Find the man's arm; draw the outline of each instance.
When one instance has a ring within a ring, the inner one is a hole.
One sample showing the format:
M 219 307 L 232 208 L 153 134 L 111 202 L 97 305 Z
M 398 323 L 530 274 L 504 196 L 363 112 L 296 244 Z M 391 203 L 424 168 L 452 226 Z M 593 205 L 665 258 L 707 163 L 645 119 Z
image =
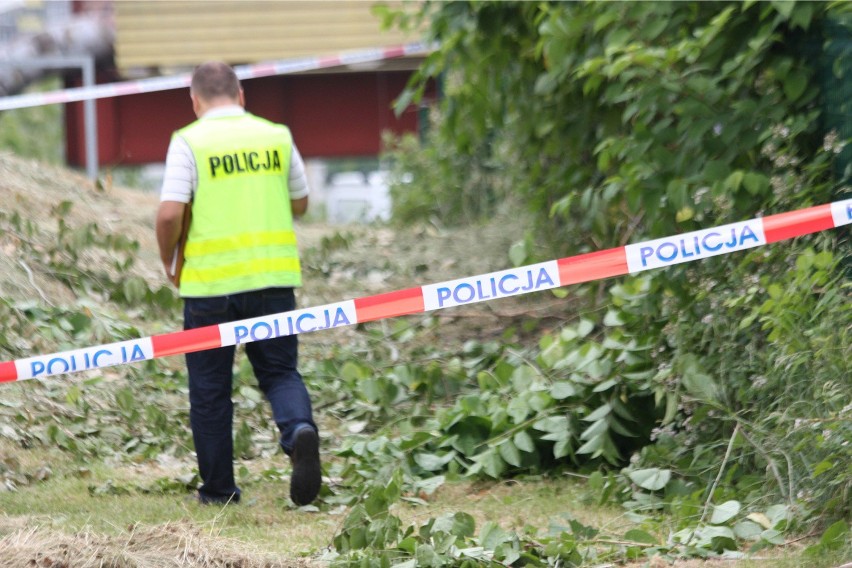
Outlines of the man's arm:
M 166 164 L 161 192 L 161 201 L 156 220 L 156 233 L 161 259 L 168 279 L 174 284 L 178 284 L 180 273 L 173 274 L 173 268 L 179 271 L 181 267 L 176 265 L 175 251 L 181 236 L 188 228 L 183 225 L 188 223 L 187 209 L 197 184 L 195 159 L 187 143 L 182 137 L 175 135 L 171 140 L 166 158 Z
M 295 145 L 292 145 L 291 152 L 290 167 L 288 184 L 289 186 L 291 211 L 294 218 L 300 217 L 307 211 L 309 190 L 304 163 Z
M 184 203 L 173 201 L 161 201 L 158 211 L 156 222 L 156 233 L 161 260 L 166 273 L 174 283 L 176 275 L 172 273 L 172 267 L 175 260 L 176 247 L 180 238 L 183 227 L 184 210 L 188 206 Z
M 293 217 L 298 218 L 302 216 L 306 212 L 308 205 L 308 195 L 297 199 L 291 199 L 290 203 Z

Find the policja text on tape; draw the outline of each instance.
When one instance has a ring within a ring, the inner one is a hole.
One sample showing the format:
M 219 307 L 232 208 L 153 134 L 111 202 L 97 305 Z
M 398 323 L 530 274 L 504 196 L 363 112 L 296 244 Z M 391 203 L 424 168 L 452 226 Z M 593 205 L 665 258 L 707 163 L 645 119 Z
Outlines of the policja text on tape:
M 782 240 L 852 224 L 852 199 L 823 205 L 576 256 L 341 302 L 206 327 L 5 362 L 0 363 L 0 383 L 85 371 L 209 349 L 337 328 L 377 320 L 493 300 L 689 262 L 762 246 Z

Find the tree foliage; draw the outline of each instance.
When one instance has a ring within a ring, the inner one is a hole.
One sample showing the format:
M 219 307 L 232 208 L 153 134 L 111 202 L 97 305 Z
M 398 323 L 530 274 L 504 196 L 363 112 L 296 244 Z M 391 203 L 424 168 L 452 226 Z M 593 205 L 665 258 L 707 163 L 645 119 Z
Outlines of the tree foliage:
M 440 219 L 460 222 L 492 214 L 500 202 L 526 208 L 534 223 L 518 247 L 531 260 L 593 251 L 827 202 L 847 195 L 849 174 L 837 165 L 845 144 L 823 117 L 824 78 L 848 72 L 842 59 L 827 57 L 825 27 L 849 26 L 849 6 L 841 3 L 773 2 L 428 2 L 418 15 L 387 12 L 389 21 L 425 23 L 438 48 L 424 63 L 400 101 L 416 100 L 428 80 L 440 80 L 444 96 L 434 108 L 432 130 L 419 146 L 409 139 L 390 149 L 399 170 L 413 174 L 413 181 L 396 189 L 396 215 L 403 220 L 481 198 L 484 179 L 490 196 L 476 212 L 467 207 Z M 725 502 L 781 500 L 794 517 L 827 521 L 848 516 L 852 507 L 850 464 L 850 337 L 849 236 L 842 229 L 747 253 L 683 265 L 609 283 L 609 294 L 597 284 L 579 288 L 592 317 L 585 335 L 572 328 L 542 340 L 535 366 L 554 382 L 544 390 L 558 402 L 533 410 L 557 430 L 532 439 L 556 441 L 554 451 L 581 466 L 630 463 L 620 484 L 597 481 L 603 493 L 620 495 L 626 507 L 643 516 L 662 510 L 699 512 L 701 523 L 683 527 L 682 545 L 718 541 L 719 531 L 699 528 Z M 520 454 L 509 451 L 507 439 L 491 438 L 488 460 L 476 459 L 475 471 L 501 476 Z M 543 389 L 514 389 L 505 410 L 509 423 L 516 407 Z M 442 172 L 430 179 L 428 193 L 417 192 L 419 173 Z M 476 400 L 489 406 L 491 391 L 485 387 Z M 409 206 L 413 194 L 421 197 L 416 208 Z M 622 443 L 632 433 L 636 446 Z M 771 522 L 760 531 L 777 530 Z

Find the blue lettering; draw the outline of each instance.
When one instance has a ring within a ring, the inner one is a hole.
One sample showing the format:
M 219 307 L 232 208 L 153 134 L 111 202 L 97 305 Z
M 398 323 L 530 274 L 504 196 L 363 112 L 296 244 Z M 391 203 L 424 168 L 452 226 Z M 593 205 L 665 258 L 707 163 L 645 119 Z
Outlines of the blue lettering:
M 545 283 L 551 286 L 554 286 L 554 284 L 545 268 L 541 268 L 536 285 L 536 288 L 539 288 Z
M 45 366 L 43 362 L 39 361 L 32 361 L 31 364 L 31 374 L 34 378 L 45 371 Z
M 647 258 L 651 256 L 654 252 L 653 247 L 642 247 L 640 250 L 640 255 L 643 267 L 647 265 L 647 261 L 646 263 Z
M 251 331 L 251 336 L 253 341 L 263 340 L 268 339 L 273 336 L 272 328 L 267 323 L 263 322 L 258 322 L 252 326 Z M 258 335 L 258 329 L 263 329 L 265 332 L 265 336 L 262 337 Z
M 507 290 L 505 284 L 508 279 L 518 280 L 517 276 L 513 274 L 508 274 L 503 276 L 500 280 L 499 285 L 500 292 L 503 294 L 515 294 L 519 289 L 519 285 Z
M 235 342 L 238 346 L 242 341 L 242 340 L 248 337 L 249 331 L 247 327 L 241 325 L 234 328 L 235 338 Z
M 852 220 L 852 202 L 848 203 L 847 204 L 846 208 L 847 218 L 848 220 Z
M 694 254 L 688 252 L 685 247 L 685 240 L 681 238 L 680 242 L 681 248 L 681 254 L 682 254 L 684 258 L 686 258 L 694 256 Z
M 304 313 L 297 318 L 296 322 L 296 326 L 297 330 L 301 333 L 310 332 L 316 330 L 316 325 L 315 325 L 309 329 L 302 327 L 302 320 L 307 319 L 315 320 L 316 318 L 315 316 L 309 313 Z
M 349 325 L 350 323 L 343 308 L 338 307 L 333 326 L 335 327 L 339 325 Z
M 733 227 L 731 230 L 731 240 L 728 242 L 724 243 L 726 247 L 731 248 L 737 246 L 737 240 L 736 231 Z
M 449 299 L 451 295 L 451 289 L 442 287 L 437 289 L 439 307 L 443 307 L 444 301 Z
M 482 289 L 482 281 L 478 280 L 477 281 L 477 292 L 478 296 L 477 296 L 480 300 L 483 299 L 487 299 L 493 297 L 491 296 L 485 295 L 484 291 Z
M 131 356 L 131 361 L 137 361 L 146 359 L 145 355 L 143 351 L 139 345 L 134 345 L 133 352 Z
M 740 237 L 740 246 L 742 246 L 746 239 L 753 239 L 757 243 L 759 243 L 759 239 L 754 233 L 749 226 L 746 225 L 743 229 L 743 231 Z
M 475 296 L 475 291 L 472 285 L 465 283 L 461 283 L 463 284 L 458 285 L 454 291 L 453 296 L 456 301 L 460 303 L 465 303 L 471 301 Z M 470 295 L 465 299 L 462 298 L 461 294 L 460 294 L 462 290 L 466 290 Z
M 665 262 L 673 260 L 677 255 L 677 246 L 672 243 L 668 242 L 663 242 L 657 249 L 656 254 L 659 259 Z M 669 256 L 665 256 L 663 252 L 663 248 L 668 246 L 672 248 L 673 253 Z
M 108 356 L 112 354 L 109 350 L 100 350 L 96 352 L 95 353 L 92 358 L 92 365 L 96 367 L 100 366 L 99 365 L 98 360 L 100 356 L 106 355 Z
M 47 367 L 47 374 L 54 374 L 53 367 L 54 363 L 60 363 L 63 365 L 63 369 L 58 373 L 64 373 L 69 371 L 70 367 L 69 363 L 64 359 L 60 357 L 52 359 L 48 362 Z
M 703 248 L 712 252 L 719 250 L 723 245 L 722 241 L 715 245 L 708 244 L 708 238 L 712 236 L 721 237 L 719 233 L 715 232 L 711 232 L 706 234 L 703 238 L 702 242 Z

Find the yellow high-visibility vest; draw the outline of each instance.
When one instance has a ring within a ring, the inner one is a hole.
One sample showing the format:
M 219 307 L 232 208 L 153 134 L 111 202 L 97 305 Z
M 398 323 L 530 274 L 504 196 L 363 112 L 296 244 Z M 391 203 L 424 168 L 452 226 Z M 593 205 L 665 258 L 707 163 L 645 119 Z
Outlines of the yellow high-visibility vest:
M 196 121 L 175 133 L 185 139 L 194 154 L 198 175 L 198 184 L 192 206 L 192 218 L 184 254 L 185 259 L 180 281 L 180 296 L 185 297 L 201 297 L 218 296 L 273 287 L 301 287 L 301 272 L 292 217 L 288 184 L 292 139 L 288 128 L 246 113 L 241 115 L 213 117 Z

